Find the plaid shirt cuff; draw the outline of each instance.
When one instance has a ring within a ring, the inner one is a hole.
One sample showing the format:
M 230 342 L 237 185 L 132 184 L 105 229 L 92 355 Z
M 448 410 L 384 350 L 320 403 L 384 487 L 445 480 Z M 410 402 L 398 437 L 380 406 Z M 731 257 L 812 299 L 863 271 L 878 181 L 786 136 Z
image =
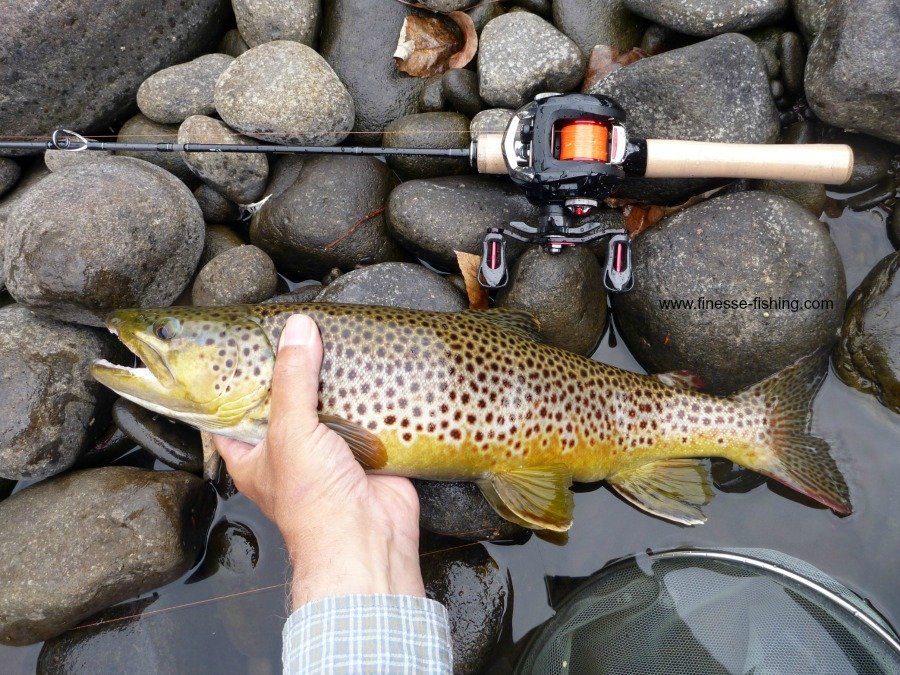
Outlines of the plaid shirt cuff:
M 285 673 L 422 673 L 432 675 L 449 675 L 452 671 L 452 649 L 447 612 L 443 605 L 430 599 L 412 596 L 380 594 L 363 595 L 359 594 L 326 598 L 309 603 L 296 610 L 288 619 L 283 630 L 283 665 Z

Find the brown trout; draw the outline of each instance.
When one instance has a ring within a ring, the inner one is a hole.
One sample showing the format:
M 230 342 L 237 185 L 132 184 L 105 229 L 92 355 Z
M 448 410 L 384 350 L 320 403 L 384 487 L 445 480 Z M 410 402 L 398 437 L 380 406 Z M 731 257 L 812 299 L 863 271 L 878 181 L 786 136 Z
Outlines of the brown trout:
M 289 314 L 306 313 L 319 325 L 324 347 L 319 400 L 320 420 L 344 437 L 367 471 L 427 479 L 475 481 L 499 515 L 530 528 L 566 531 L 571 525 L 573 501 L 570 483 L 605 480 L 626 500 L 651 514 L 689 526 L 705 521 L 701 508 L 713 497 L 704 457 L 720 456 L 775 479 L 845 515 L 851 511 L 847 486 L 824 441 L 809 434 L 812 399 L 821 384 L 820 358 L 808 357 L 733 397 L 717 398 L 680 385 L 683 378 L 633 374 L 542 343 L 532 316 L 508 309 L 443 313 L 381 307 L 317 304 L 119 310 L 108 317 L 108 326 L 147 366 L 133 369 L 98 360 L 91 369 L 95 378 L 128 400 L 198 428 L 253 443 L 263 440 L 269 415 L 270 385 L 279 336 Z

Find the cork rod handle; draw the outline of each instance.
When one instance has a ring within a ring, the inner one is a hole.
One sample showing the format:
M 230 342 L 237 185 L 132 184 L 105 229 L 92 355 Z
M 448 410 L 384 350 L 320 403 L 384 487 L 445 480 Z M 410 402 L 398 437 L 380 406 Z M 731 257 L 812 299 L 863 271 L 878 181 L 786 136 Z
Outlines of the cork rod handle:
M 768 179 L 830 184 L 841 184 L 850 179 L 853 167 L 853 154 L 850 146 L 833 144 L 795 145 L 770 145 L 717 143 L 673 140 L 647 139 L 647 163 L 645 176 L 658 178 L 669 177 L 707 177 Z

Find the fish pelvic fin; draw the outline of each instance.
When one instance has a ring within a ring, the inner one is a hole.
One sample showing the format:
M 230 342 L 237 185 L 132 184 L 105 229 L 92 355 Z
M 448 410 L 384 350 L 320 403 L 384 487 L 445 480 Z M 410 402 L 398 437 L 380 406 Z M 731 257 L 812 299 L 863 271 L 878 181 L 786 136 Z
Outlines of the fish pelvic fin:
M 534 315 L 524 310 L 505 308 L 493 308 L 485 310 L 467 310 L 467 312 L 493 324 L 507 331 L 515 333 L 522 337 L 539 342 L 543 341 L 540 332 L 540 322 Z
M 710 502 L 713 496 L 706 462 L 698 459 L 664 459 L 621 470 L 607 477 L 607 481 L 619 495 L 636 507 L 658 517 L 686 526 L 691 526 L 704 523 L 707 519 L 701 508 Z
M 387 462 L 387 450 L 379 438 L 359 425 L 337 416 L 319 414 L 319 421 L 334 431 L 343 438 L 350 448 L 358 462 L 367 470 L 375 470 L 383 468 Z
M 565 532 L 571 528 L 574 499 L 571 491 L 572 477 L 570 469 L 563 463 L 543 466 L 522 468 L 495 474 L 477 483 L 487 500 L 501 516 L 513 522 L 532 529 Z
M 739 393 L 736 398 L 748 402 L 761 402 L 765 406 L 769 440 L 759 445 L 760 455 L 749 461 L 741 456 L 734 460 L 795 490 L 827 506 L 839 514 L 846 515 L 852 512 L 848 486 L 837 464 L 831 455 L 829 444 L 823 439 L 810 435 L 813 400 L 825 377 L 827 367 L 826 352 L 819 350 L 801 359 L 779 372 Z

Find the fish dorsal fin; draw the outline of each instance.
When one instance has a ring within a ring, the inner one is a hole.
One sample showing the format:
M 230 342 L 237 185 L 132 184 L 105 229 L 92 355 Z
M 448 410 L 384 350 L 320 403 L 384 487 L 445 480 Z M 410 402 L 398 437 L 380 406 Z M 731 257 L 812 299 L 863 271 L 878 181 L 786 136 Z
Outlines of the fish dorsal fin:
M 702 389 L 705 385 L 704 381 L 699 376 L 692 372 L 687 370 L 676 370 L 652 375 L 661 382 L 669 386 L 680 389 Z
M 573 482 L 570 469 L 562 463 L 542 466 L 523 468 L 493 474 L 489 479 L 481 480 L 478 484 L 486 498 L 500 515 L 525 527 L 565 532 L 572 526 L 573 495 L 569 488 Z
M 543 341 L 540 332 L 540 323 L 536 317 L 527 311 L 515 309 L 501 308 L 492 308 L 485 310 L 466 310 L 471 314 L 491 323 L 505 330 L 517 333 L 521 336 L 538 342 Z
M 362 427 L 337 416 L 319 414 L 320 422 L 334 431 L 345 440 L 359 463 L 367 470 L 381 469 L 387 462 L 387 451 L 378 437 Z
M 713 496 L 706 464 L 699 459 L 666 459 L 647 463 L 631 468 L 622 470 L 608 477 L 607 482 L 625 499 L 640 509 L 662 518 L 684 525 L 702 524 L 706 519 L 700 507 L 709 503 Z

